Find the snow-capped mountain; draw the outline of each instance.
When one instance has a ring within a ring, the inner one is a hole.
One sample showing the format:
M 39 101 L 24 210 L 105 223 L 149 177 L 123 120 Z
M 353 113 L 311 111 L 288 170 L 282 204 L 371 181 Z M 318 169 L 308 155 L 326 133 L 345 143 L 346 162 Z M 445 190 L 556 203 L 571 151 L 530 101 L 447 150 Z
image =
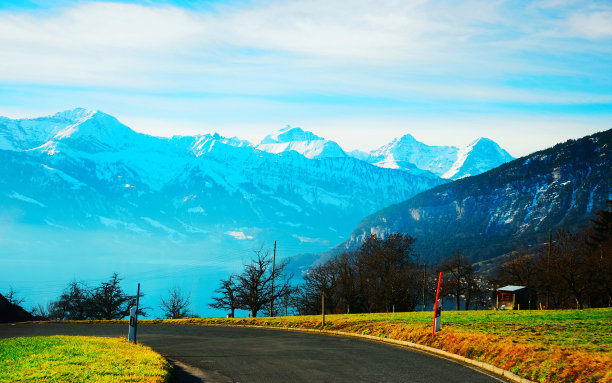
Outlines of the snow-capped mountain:
M 271 153 L 277 154 L 292 151 L 299 153 L 308 158 L 313 159 L 343 157 L 347 157 L 346 154 L 336 142 L 327 140 L 312 133 L 305 131 L 298 127 L 294 128 L 288 126 L 274 134 L 268 135 L 257 145 L 257 149 Z
M 513 159 L 508 153 L 492 140 L 484 138 L 479 138 L 463 149 L 452 146 L 430 146 L 418 141 L 412 136 L 407 134 L 378 149 L 368 153 L 356 151 L 349 154 L 380 167 L 407 170 L 413 173 L 418 171 L 429 172 L 445 179 L 457 179 L 468 176 L 475 175 L 485 172 Z
M 257 149 L 245 141 L 213 135 L 161 138 L 135 132 L 111 116 L 102 112 L 77 109 L 48 117 L 20 120 L 0 119 L 0 221 L 13 224 L 81 230 L 104 230 L 148 236 L 159 236 L 178 241 L 188 241 L 193 238 L 207 239 L 216 244 L 235 241 L 270 242 L 276 239 L 292 246 L 295 251 L 313 251 L 326 248 L 344 239 L 362 217 L 390 204 L 399 202 L 443 182 L 432 175 L 413 175 L 402 171 L 380 168 L 347 156 L 334 156 L 329 142 L 297 129 L 289 129 L 263 142 L 309 142 L 319 144 L 321 159 L 312 159 L 290 150 L 275 154 Z M 315 158 L 315 144 L 309 152 Z
M 486 138 L 479 138 L 457 152 L 457 158 L 449 170 L 444 173 L 441 177 L 447 179 L 457 179 L 469 176 L 476 175 L 486 172 L 514 159 L 512 156 L 511 156 L 495 142 Z
M 562 227 L 569 230 L 580 229 L 588 224 L 595 211 L 607 209 L 605 201 L 612 198 L 612 129 L 577 140 L 573 140 L 510 162 L 485 173 L 451 182 L 421 193 L 402 203 L 388 207 L 364 219 L 341 248 L 347 249 L 359 245 L 365 236 L 374 233 L 381 235 L 396 232 L 406 233 L 417 238 L 416 247 L 422 257 L 434 260 L 460 250 L 475 260 L 487 259 L 515 249 L 519 246 L 537 245 L 546 241 L 549 231 Z M 496 151 L 496 145 L 481 140 L 473 144 L 473 149 L 485 144 L 485 149 Z M 469 155 L 463 165 L 469 161 Z

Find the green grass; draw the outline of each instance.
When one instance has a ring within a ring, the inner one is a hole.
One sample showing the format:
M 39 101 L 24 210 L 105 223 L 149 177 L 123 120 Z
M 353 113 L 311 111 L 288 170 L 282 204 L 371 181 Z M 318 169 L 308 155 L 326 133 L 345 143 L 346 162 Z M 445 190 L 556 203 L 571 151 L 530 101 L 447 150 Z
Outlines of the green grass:
M 52 336 L 48 337 L 33 337 L 0 339 L 0 383 L 15 382 L 163 382 L 167 381 L 171 367 L 165 359 L 146 346 L 130 344 L 123 338 L 78 337 L 68 336 Z
M 591 309 L 589 310 L 517 311 L 447 311 L 443 313 L 443 324 L 449 328 L 499 336 L 507 336 L 522 342 L 540 344 L 552 344 L 580 350 L 600 352 L 612 352 L 612 309 Z M 338 319 L 347 319 L 377 322 L 382 321 L 396 321 L 430 326 L 432 321 L 432 314 L 428 312 L 413 313 L 381 314 L 359 314 L 351 316 L 328 316 L 329 320 Z

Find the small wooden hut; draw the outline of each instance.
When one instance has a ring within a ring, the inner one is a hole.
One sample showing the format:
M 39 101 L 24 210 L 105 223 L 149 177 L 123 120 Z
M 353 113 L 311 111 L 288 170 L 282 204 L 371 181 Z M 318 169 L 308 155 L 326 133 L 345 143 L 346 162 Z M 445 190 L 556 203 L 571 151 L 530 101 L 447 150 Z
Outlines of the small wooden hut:
M 495 308 L 499 310 L 524 310 L 537 309 L 537 300 L 536 289 L 524 286 L 519 286 L 509 285 L 498 289 L 497 290 L 497 295 L 495 303 Z

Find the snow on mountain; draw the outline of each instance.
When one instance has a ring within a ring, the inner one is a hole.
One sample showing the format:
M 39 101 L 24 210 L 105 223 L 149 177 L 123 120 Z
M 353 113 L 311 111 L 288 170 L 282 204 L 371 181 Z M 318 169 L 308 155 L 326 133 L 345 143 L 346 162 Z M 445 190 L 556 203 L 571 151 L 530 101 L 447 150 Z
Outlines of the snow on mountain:
M 457 179 L 482 173 L 497 167 L 504 163 L 508 162 L 514 159 L 508 152 L 501 148 L 498 144 L 491 140 L 486 138 L 479 138 L 466 147 L 460 149 L 457 153 L 457 158 L 449 170 L 440 177 L 447 179 Z
M 46 152 L 58 150 L 58 144 L 63 143 L 59 146 L 68 146 L 75 150 L 90 153 L 110 152 L 115 151 L 124 150 L 130 147 L 139 134 L 129 128 L 121 123 L 114 117 L 99 111 L 94 112 L 82 110 L 75 110 L 75 111 L 56 114 L 54 117 L 64 118 L 69 125 L 59 131 L 47 142 L 44 144 Z
M 350 152 L 345 153 L 349 156 L 360 160 L 365 161 L 367 162 L 369 157 L 370 157 L 370 153 L 358 150 L 354 150 Z
M 11 150 L 0 150 L 0 219 L 27 225 L 99 230 L 124 230 L 131 233 L 164 236 L 176 241 L 188 241 L 192 238 L 207 238 L 218 244 L 237 240 L 236 236 L 226 234 L 241 232 L 240 241 L 269 242 L 281 239 L 305 251 L 320 250 L 342 240 L 362 217 L 390 204 L 397 203 L 443 182 L 431 174 L 417 175 L 402 171 L 381 168 L 347 156 L 337 145 L 298 128 L 289 128 L 265 139 L 263 145 L 285 145 L 303 149 L 300 154 L 290 149 L 269 153 L 236 138 L 225 138 L 217 134 L 195 136 L 155 137 L 135 132 L 104 112 L 77 109 L 42 118 L 23 120 L 2 119 L 2 145 Z
M 27 150 L 42 145 L 61 131 L 72 125 L 76 124 L 91 117 L 96 112 L 85 109 L 78 108 L 73 110 L 58 113 L 52 116 L 44 117 L 33 119 L 25 119 L 15 120 L 3 117 L 0 117 L 0 149 L 7 150 Z
M 513 159 L 506 151 L 502 149 L 494 142 L 485 138 L 480 138 L 464 148 L 459 148 L 452 146 L 430 146 L 417 141 L 410 133 L 398 138 L 365 156 L 363 152 L 350 152 L 354 157 L 359 158 L 380 167 L 405 170 L 414 173 L 419 171 L 424 172 L 430 172 L 444 179 L 456 179 L 470 175 L 480 174 Z
M 375 165 L 388 168 L 403 169 L 409 169 L 411 164 L 416 167 L 423 170 L 429 171 L 439 176 L 444 172 L 444 170 L 451 166 L 458 149 L 454 147 L 442 146 L 429 146 L 418 141 L 411 135 L 407 134 L 403 136 L 395 139 L 390 143 L 372 152 L 369 161 Z
M 288 126 L 276 133 L 267 136 L 255 147 L 259 150 L 277 154 L 292 151 L 299 153 L 308 158 L 313 159 L 336 157 L 346 157 L 346 154 L 336 142 L 327 140 L 312 133 L 304 130 L 298 127 L 294 128 Z

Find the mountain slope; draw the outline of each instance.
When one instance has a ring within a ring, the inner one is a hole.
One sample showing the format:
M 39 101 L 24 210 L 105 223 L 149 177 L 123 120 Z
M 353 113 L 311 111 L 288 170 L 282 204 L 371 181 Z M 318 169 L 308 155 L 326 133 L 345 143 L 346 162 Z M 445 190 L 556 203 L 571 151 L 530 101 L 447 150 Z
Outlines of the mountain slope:
M 396 232 L 407 233 L 417 238 L 417 248 L 424 257 L 431 259 L 436 259 L 458 250 L 463 250 L 474 259 L 483 259 L 498 255 L 521 245 L 527 246 L 545 241 L 549 231 L 561 227 L 573 229 L 584 227 L 594 212 L 605 208 L 605 200 L 612 198 L 612 129 L 577 140 L 573 140 L 513 161 L 485 173 L 446 184 L 424 192 L 402 203 L 388 207 L 364 219 L 342 247 L 349 248 L 356 246 L 370 233 L 381 234 Z

